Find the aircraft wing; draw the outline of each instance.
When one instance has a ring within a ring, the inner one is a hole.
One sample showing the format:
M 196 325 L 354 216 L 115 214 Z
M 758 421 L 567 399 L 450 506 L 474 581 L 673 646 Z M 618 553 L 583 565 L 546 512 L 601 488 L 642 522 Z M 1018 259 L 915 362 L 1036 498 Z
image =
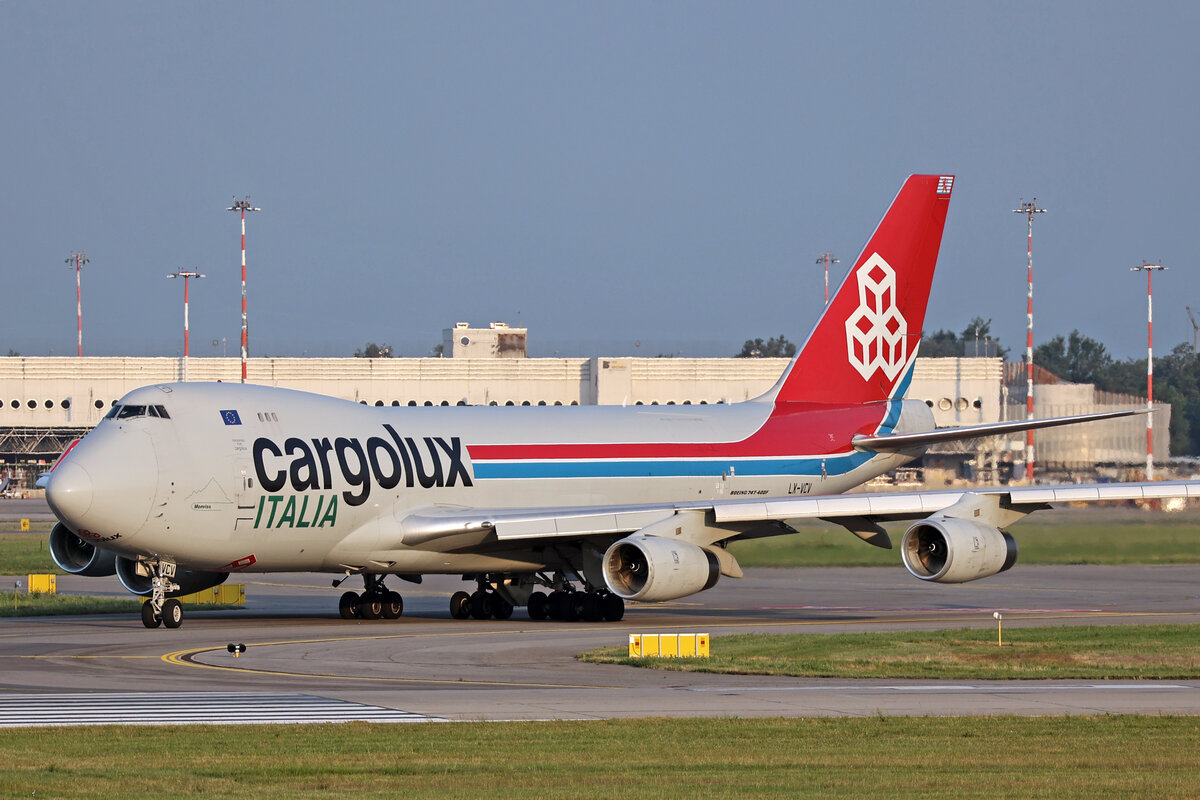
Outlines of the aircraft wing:
M 844 525 L 870 542 L 872 537 L 859 532 L 878 533 L 877 523 L 927 517 L 978 498 L 988 498 L 1016 518 L 1055 503 L 1182 498 L 1200 498 L 1200 481 L 1181 481 L 956 489 L 921 492 L 888 492 L 647 505 L 503 509 L 432 507 L 413 512 L 400 521 L 405 544 L 421 544 L 462 533 L 491 532 L 498 541 L 511 541 L 630 534 L 685 512 L 711 512 L 711 527 L 726 529 L 727 535 L 714 538 L 732 538 L 758 524 L 789 522 L 793 520 L 820 519 Z

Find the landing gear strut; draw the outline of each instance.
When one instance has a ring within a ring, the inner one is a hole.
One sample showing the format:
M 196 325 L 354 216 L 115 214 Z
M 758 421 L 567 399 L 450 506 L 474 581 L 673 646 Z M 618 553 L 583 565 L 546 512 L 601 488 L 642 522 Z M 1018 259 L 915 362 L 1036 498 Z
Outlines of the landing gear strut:
M 156 561 L 145 564 L 151 572 L 152 586 L 150 598 L 143 603 L 141 611 L 142 622 L 146 628 L 156 628 L 161 624 L 168 628 L 177 628 L 181 626 L 183 615 L 182 605 L 178 599 L 165 597 L 168 592 L 177 592 L 180 587 L 171 580 L 176 575 L 176 566 L 173 562 L 163 561 Z
M 344 619 L 363 619 L 367 620 L 386 619 L 397 619 L 402 615 L 404 605 L 402 596 L 397 592 L 387 589 L 384 583 L 384 576 L 377 574 L 363 574 L 365 589 L 361 595 L 353 591 L 348 591 L 342 594 L 339 600 L 339 615 Z M 340 580 L 334 583 L 335 587 L 340 584 Z

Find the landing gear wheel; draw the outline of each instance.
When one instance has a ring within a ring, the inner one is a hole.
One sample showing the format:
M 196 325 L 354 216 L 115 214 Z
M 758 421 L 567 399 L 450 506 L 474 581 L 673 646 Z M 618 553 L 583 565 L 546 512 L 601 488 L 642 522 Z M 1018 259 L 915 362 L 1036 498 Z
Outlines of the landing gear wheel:
M 587 594 L 583 592 L 572 592 L 569 596 L 569 601 L 567 607 L 568 617 L 568 621 L 574 621 L 583 618 L 584 612 L 584 604 Z
M 514 606 L 505 599 L 497 594 L 491 594 L 491 609 L 493 617 L 498 620 L 505 620 L 511 618 L 514 611 Z
M 341 596 L 339 600 L 338 610 L 342 619 L 354 619 L 358 617 L 358 605 L 360 598 L 357 592 L 351 591 L 346 591 Z
M 471 595 L 464 591 L 458 591 L 451 596 L 450 603 L 450 612 L 453 619 L 466 619 L 470 617 L 470 607 Z
M 361 618 L 368 620 L 375 620 L 380 619 L 383 613 L 383 600 L 382 596 L 374 593 L 368 593 L 363 595 L 360 599 L 357 607 Z
M 151 602 L 147 601 L 142 603 L 141 612 L 142 622 L 146 628 L 156 628 L 160 626 L 162 622 L 162 618 L 155 613 Z
M 536 591 L 531 594 L 527 603 L 527 611 L 530 619 L 537 621 L 545 620 L 548 616 L 549 612 L 549 602 L 546 594 L 540 591 Z
M 600 622 L 603 618 L 603 612 L 601 602 L 601 598 L 595 593 L 592 592 L 582 593 L 580 604 L 580 615 L 586 622 Z
M 393 591 L 389 591 L 384 595 L 382 607 L 382 616 L 386 619 L 397 619 L 403 614 L 403 597 L 397 592 Z
M 183 611 L 181 603 L 178 599 L 172 598 L 165 601 L 163 605 L 161 618 L 163 623 L 166 628 L 180 628 L 183 618 Z
M 493 606 L 490 594 L 482 590 L 478 590 L 470 596 L 470 614 L 474 619 L 483 620 L 490 618 L 492 615 L 492 610 Z
M 611 593 L 606 595 L 601 599 L 601 603 L 604 619 L 611 622 L 616 622 L 622 620 L 625 609 L 624 601 L 620 596 Z

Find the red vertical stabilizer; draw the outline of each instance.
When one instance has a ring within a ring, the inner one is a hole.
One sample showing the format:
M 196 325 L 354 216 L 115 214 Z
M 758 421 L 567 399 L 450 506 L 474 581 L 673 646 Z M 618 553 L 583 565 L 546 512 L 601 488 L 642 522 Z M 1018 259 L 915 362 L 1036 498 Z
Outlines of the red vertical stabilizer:
M 805 343 L 774 389 L 761 399 L 778 402 L 861 403 L 885 400 L 903 393 L 917 351 L 954 179 L 951 175 L 911 175 L 905 183 Z

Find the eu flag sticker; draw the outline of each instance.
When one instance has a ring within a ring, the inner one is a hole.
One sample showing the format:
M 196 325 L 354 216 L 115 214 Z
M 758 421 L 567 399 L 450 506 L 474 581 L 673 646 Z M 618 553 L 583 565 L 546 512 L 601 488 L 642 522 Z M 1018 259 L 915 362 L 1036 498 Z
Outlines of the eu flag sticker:
M 236 410 L 221 410 L 220 413 L 221 414 L 225 425 L 241 425 L 242 423 L 239 415 Z

